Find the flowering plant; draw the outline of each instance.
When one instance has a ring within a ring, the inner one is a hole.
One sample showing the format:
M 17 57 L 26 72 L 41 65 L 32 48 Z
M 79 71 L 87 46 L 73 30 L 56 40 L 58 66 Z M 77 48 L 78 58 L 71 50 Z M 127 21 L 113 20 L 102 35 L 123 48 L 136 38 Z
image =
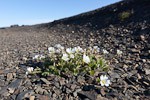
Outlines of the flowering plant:
M 100 78 L 98 78 L 95 80 L 101 84 L 101 86 L 105 86 L 108 87 L 111 83 L 107 76 L 105 75 L 101 75 Z
M 82 48 L 78 46 L 73 48 L 65 48 L 59 44 L 58 44 L 53 47 L 49 47 L 48 49 L 49 53 L 44 56 L 38 56 L 34 57 L 33 56 L 34 60 L 43 62 L 43 66 L 40 67 L 40 66 L 35 69 L 36 71 L 42 75 L 46 76 L 50 74 L 60 75 L 60 76 L 65 73 L 66 74 L 70 74 L 77 75 L 81 73 L 83 73 L 93 75 L 96 71 L 100 71 L 107 70 L 108 68 L 108 64 L 99 54 L 100 48 L 97 46 L 92 47 L 85 49 Z

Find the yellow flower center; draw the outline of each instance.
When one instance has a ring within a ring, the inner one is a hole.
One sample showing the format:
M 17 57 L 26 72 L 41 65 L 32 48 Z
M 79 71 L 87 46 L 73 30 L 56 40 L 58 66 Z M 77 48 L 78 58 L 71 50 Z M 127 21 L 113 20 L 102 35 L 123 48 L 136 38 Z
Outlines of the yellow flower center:
M 106 80 L 104 80 L 100 81 L 104 84 L 106 84 Z

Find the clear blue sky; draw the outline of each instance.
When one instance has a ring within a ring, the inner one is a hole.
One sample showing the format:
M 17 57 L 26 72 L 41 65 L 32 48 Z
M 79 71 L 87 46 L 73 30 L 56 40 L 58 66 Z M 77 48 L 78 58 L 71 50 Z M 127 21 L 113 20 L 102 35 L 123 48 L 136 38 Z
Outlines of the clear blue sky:
M 9 26 L 14 24 L 25 25 L 30 25 L 35 24 L 48 22 L 59 19 L 75 15 L 92 10 L 108 5 L 117 2 L 121 0 L 0 0 L 0 27 Z

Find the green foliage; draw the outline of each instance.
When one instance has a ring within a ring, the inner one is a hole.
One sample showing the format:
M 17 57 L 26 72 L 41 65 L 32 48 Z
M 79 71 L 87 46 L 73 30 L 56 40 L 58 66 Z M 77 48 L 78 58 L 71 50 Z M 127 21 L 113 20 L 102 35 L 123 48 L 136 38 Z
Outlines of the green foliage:
M 119 14 L 119 18 L 121 21 L 125 21 L 127 19 L 132 15 L 131 11 L 124 11 Z
M 55 51 L 60 51 L 58 52 L 51 52 L 45 56 L 45 58 L 40 61 L 42 61 L 44 66 L 40 67 L 39 65 L 38 69 L 40 69 L 39 74 L 44 75 L 42 76 L 47 76 L 51 74 L 53 74 L 61 76 L 65 74 L 77 75 L 81 73 L 90 74 L 88 75 L 93 75 L 96 73 L 94 72 L 107 71 L 109 68 L 108 63 L 100 56 L 98 50 L 100 49 L 98 48 L 92 48 L 83 50 L 83 49 L 79 47 L 74 47 L 76 48 L 67 48 L 65 49 L 55 48 Z

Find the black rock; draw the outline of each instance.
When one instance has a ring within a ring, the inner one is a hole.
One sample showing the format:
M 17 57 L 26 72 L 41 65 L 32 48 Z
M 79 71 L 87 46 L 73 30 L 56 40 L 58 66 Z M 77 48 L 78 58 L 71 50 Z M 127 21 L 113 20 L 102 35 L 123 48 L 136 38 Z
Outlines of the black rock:
M 80 98 L 83 100 L 85 99 L 96 100 L 97 96 L 97 94 L 92 91 L 93 92 L 89 91 L 91 92 L 79 91 L 81 92 L 78 92 L 79 99 Z

